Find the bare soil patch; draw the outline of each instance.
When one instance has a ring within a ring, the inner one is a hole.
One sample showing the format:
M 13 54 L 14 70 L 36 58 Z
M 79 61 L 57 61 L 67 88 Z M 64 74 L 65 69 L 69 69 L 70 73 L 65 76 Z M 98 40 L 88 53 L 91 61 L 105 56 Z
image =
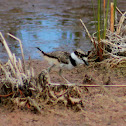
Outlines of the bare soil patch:
M 6 125 L 10 126 L 23 125 L 23 126 L 27 125 L 31 126 L 36 125 L 54 125 L 58 126 L 61 125 L 77 126 L 75 125 L 84 126 L 84 125 L 88 126 L 97 125 L 95 126 L 108 125 L 115 126 L 119 125 L 120 126 L 124 126 L 126 123 L 126 88 L 124 87 L 108 87 L 107 89 L 107 93 L 103 88 L 99 87 L 87 87 L 88 91 L 84 89 L 82 91 L 82 99 L 84 104 L 84 108 L 83 111 L 79 111 L 77 112 L 73 111 L 70 107 L 66 107 L 63 105 L 58 104 L 54 106 L 49 108 L 52 111 L 49 111 L 43 110 L 42 114 L 36 113 L 35 113 L 26 107 L 27 108 L 21 108 L 5 105 L 1 105 L 0 103 L 0 122 L 1 126 L 6 126 Z M 102 66 L 98 63 L 94 63 L 93 67 L 90 67 L 80 66 L 69 71 L 69 70 L 64 71 L 63 74 L 70 82 L 80 84 L 90 84 L 90 85 L 94 84 L 98 85 L 99 84 L 105 84 L 108 78 L 110 79 L 108 83 L 107 84 L 117 85 L 121 85 L 126 84 L 125 74 L 125 70 L 120 68 L 118 69 L 114 68 L 109 70 Z M 36 76 L 44 69 L 48 67 L 47 61 L 43 61 L 33 60 L 32 65 L 35 70 Z M 53 69 L 50 74 L 51 78 L 51 82 L 60 83 L 64 83 L 63 79 L 59 77 L 57 73 L 58 69 Z M 106 79 L 103 78 L 106 77 Z

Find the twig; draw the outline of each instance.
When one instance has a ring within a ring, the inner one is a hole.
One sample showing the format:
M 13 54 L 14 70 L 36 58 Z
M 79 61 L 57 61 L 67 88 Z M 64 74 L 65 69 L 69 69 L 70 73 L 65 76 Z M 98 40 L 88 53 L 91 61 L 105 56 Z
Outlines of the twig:
M 119 22 L 116 33 L 119 34 L 121 29 L 121 27 L 123 23 L 126 18 L 126 16 L 125 18 L 126 12 L 123 14 L 122 15 Z
M 41 113 L 41 109 L 34 99 L 33 99 L 28 96 L 27 98 L 31 106 L 32 106 L 37 109 L 38 112 Z
M 50 85 L 55 86 L 60 86 L 64 85 L 67 86 L 72 86 L 85 87 L 102 87 L 100 86 L 109 87 L 126 87 L 126 85 L 95 85 L 85 84 L 87 85 L 82 84 L 78 84 L 72 83 L 68 84 L 64 84 L 60 85 L 62 84 L 54 83 L 50 83 Z
M 10 93 L 6 95 L 0 95 L 0 97 L 7 97 L 14 94 L 13 93 L 12 91 L 11 93 Z
M 8 64 L 10 67 L 14 75 L 16 74 L 15 71 L 14 67 L 10 60 L 8 60 Z
M 23 66 L 24 72 L 26 71 L 25 68 L 25 62 L 23 50 L 22 43 L 20 39 L 9 33 L 7 33 L 7 34 L 18 41 L 19 41 L 20 46 L 21 50 L 22 58 L 23 62 Z
M 87 33 L 89 37 L 93 44 L 93 41 L 94 43 L 93 39 L 88 31 L 87 27 L 86 26 L 82 20 L 80 19 L 81 22 Z
M 116 9 L 121 15 L 123 14 L 119 9 L 117 6 Z
M 18 64 L 18 67 L 19 71 L 23 73 L 22 63 L 19 57 L 17 64 Z
M 81 87 L 102 87 L 100 86 L 109 87 L 126 87 L 126 85 L 78 85 Z
M 1 32 L 0 31 L 0 35 L 2 39 L 3 44 L 6 50 L 11 61 L 13 64 L 12 57 L 13 57 L 11 52 L 8 46 L 6 41 L 3 36 Z

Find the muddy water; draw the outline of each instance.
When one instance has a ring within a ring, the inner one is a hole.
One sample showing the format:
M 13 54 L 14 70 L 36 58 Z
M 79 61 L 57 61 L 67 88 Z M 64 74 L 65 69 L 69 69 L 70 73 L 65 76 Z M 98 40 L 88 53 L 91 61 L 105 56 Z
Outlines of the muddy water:
M 37 51 L 35 47 L 40 47 L 43 51 L 48 52 L 49 52 L 57 50 L 63 50 L 71 52 L 73 50 L 77 48 L 81 48 L 86 51 L 90 50 L 92 46 L 90 41 L 81 24 L 79 20 L 80 18 L 83 20 L 91 34 L 95 31 L 94 18 L 92 8 L 92 4 L 91 0 L 17 0 L 0 0 L 0 30 L 4 35 L 12 52 L 16 54 L 17 58 L 21 56 L 20 48 L 19 47 L 19 43 L 6 35 L 7 32 L 11 33 L 22 40 L 23 47 L 26 60 L 30 55 L 32 59 L 39 59 L 41 58 Z M 0 60 L 5 61 L 6 61 L 8 57 L 6 53 L 5 48 L 0 43 Z M 118 5 L 120 9 L 125 10 L 126 2 L 125 0 L 119 0 Z M 95 9 L 97 9 L 97 0 L 93 0 L 94 8 Z

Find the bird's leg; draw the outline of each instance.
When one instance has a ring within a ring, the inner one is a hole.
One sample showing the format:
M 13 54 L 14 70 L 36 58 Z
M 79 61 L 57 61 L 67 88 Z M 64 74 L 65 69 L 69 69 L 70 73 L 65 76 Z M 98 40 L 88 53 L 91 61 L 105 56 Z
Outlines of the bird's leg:
M 53 65 L 47 68 L 48 73 L 50 73 L 51 69 L 56 65 L 54 63 Z
M 66 78 L 62 76 L 62 69 L 60 69 L 59 71 L 59 75 L 67 82 L 68 85 L 70 83 Z
M 47 68 L 48 76 L 51 70 L 55 65 L 54 63 L 53 65 Z M 49 75 L 49 82 L 51 85 L 51 80 Z

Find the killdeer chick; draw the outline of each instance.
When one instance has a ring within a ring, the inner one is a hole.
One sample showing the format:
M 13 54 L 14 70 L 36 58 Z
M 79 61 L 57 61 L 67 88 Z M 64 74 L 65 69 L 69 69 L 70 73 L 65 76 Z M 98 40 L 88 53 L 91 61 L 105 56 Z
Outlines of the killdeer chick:
M 83 52 L 81 49 L 78 49 L 71 53 L 66 52 L 62 51 L 55 51 L 50 53 L 46 53 L 41 50 L 40 48 L 36 47 L 41 53 L 45 60 L 47 60 L 50 65 L 49 69 L 48 67 L 48 71 L 49 73 L 51 69 L 55 66 L 59 67 L 60 68 L 59 73 L 60 76 L 67 81 L 68 84 L 70 82 L 64 78 L 61 73 L 62 73 L 62 69 L 64 68 L 69 69 L 71 69 L 75 67 L 80 64 L 84 64 L 88 65 L 88 53 Z

